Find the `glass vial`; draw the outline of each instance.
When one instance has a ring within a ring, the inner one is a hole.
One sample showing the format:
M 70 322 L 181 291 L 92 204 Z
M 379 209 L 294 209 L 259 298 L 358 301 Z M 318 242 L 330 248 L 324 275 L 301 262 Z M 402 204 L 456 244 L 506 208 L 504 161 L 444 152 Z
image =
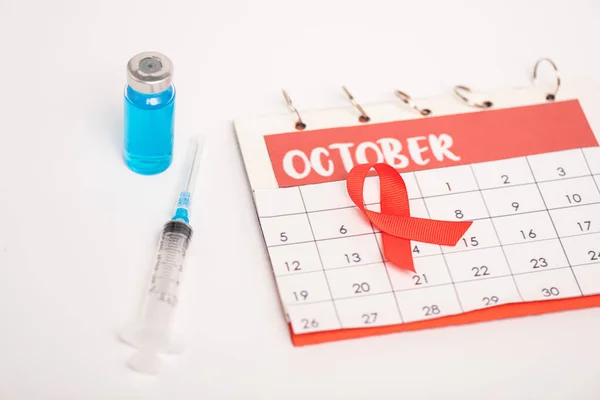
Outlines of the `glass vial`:
M 143 52 L 130 59 L 127 65 L 127 84 L 125 90 L 124 147 L 124 160 L 129 169 L 137 173 L 147 175 L 157 174 L 167 169 L 172 161 L 174 130 L 175 89 L 172 82 L 173 70 L 173 65 L 170 59 L 162 54 L 154 52 Z

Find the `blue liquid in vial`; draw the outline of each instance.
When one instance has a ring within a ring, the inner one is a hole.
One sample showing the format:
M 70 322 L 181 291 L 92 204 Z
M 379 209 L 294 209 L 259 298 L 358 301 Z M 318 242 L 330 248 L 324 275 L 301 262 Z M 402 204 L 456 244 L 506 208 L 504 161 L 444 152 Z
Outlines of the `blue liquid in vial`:
M 147 175 L 157 174 L 166 170 L 170 165 L 172 160 L 174 133 L 174 120 L 175 88 L 171 84 L 168 89 L 160 93 L 148 94 L 137 92 L 127 84 L 125 92 L 125 114 L 124 155 L 125 164 L 132 170 L 140 174 Z

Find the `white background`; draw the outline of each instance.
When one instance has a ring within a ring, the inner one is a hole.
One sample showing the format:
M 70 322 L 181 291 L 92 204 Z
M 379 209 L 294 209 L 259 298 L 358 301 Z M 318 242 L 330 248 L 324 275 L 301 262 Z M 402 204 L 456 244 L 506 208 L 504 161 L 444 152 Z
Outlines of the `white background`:
M 565 79 L 596 75 L 600 64 L 600 6 L 590 1 L 421 2 L 417 1 L 150 1 L 0 1 L 0 292 L 0 399 L 510 399 L 596 399 L 600 397 L 600 310 L 594 309 L 297 348 L 291 346 L 232 128 L 233 118 L 286 112 L 279 88 L 286 87 L 300 110 L 347 105 L 339 86 L 346 84 L 360 102 L 393 101 L 393 89 L 402 89 L 417 98 L 449 92 L 454 84 L 467 84 L 479 90 L 528 85 L 533 64 L 540 55 L 555 59 Z M 151 265 L 160 228 L 170 214 L 182 170 L 187 138 L 202 132 L 208 139 L 192 222 L 196 229 L 175 326 L 188 338 L 188 349 L 180 356 L 166 358 L 162 373 L 154 378 L 129 371 L 124 363 L 134 350 L 116 340 L 117 329 L 133 317 Z M 162 51 L 174 60 L 178 93 L 175 159 L 173 166 L 160 176 L 144 177 L 130 172 L 121 161 L 124 66 L 131 55 L 146 50 Z

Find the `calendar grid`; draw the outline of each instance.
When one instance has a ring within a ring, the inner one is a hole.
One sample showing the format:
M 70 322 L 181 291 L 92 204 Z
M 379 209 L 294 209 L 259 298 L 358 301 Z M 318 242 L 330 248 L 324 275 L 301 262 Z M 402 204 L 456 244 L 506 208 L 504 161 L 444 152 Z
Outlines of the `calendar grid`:
M 299 244 L 315 243 L 314 239 L 307 241 L 301 241 L 292 243 L 268 245 L 267 248 L 293 246 Z M 596 234 L 599 232 L 590 232 L 588 233 L 584 233 L 572 235 L 561 235 L 562 238 L 580 237 L 590 235 Z M 600 203 L 589 203 L 589 204 L 567 207 L 556 208 L 559 209 L 571 209 L 579 207 L 583 207 L 600 204 Z M 501 246 L 513 246 L 523 244 L 521 243 L 508 243 L 500 245 L 490 246 L 487 248 L 497 248 Z M 553 240 L 557 240 L 557 238 L 548 238 L 544 239 L 538 239 L 530 240 L 529 243 L 533 243 Z M 364 233 L 362 234 L 347 235 L 348 238 L 354 237 L 369 236 L 373 233 Z M 438 255 L 440 254 L 433 254 L 431 255 L 420 255 L 412 256 L 415 258 L 423 258 Z M 539 210 L 537 211 L 521 213 L 517 215 L 523 215 L 544 212 L 544 210 Z M 317 240 L 320 242 L 325 241 L 337 240 L 340 238 L 325 238 Z M 456 250 L 451 253 L 453 254 L 467 252 L 472 250 L 466 249 L 468 250 Z M 487 220 L 491 218 L 478 218 L 472 220 L 475 221 Z M 492 218 L 498 218 L 507 217 L 510 215 L 503 215 Z M 284 214 L 280 216 L 296 215 L 298 214 Z M 359 265 L 365 265 L 364 263 Z
M 338 322 L 340 326 L 343 326 L 339 313 L 336 306 L 335 301 L 327 275 L 319 248 L 315 237 L 314 232 L 312 225 L 308 216 L 308 210 L 307 212 L 305 201 L 303 196 L 301 187 L 298 187 L 298 192 L 300 196 L 306 215 L 310 229 L 314 244 L 315 244 L 316 250 L 324 277 L 329 293 L 330 297 L 335 313 Z
M 482 201 L 488 214 L 490 218 L 493 229 L 497 239 L 501 246 L 499 246 L 502 251 L 503 256 L 509 269 L 512 279 L 518 294 L 522 301 L 524 301 L 523 297 L 520 290 L 514 275 L 508 258 L 505 251 L 502 243 L 500 239 L 497 228 L 484 196 L 481 192 L 480 185 L 478 181 L 477 177 L 473 169 L 472 163 L 469 166 L 474 179 L 481 196 Z
M 588 162 L 581 148 L 576 154 L 570 153 L 554 163 L 537 155 L 465 165 L 439 173 L 436 169 L 406 173 L 406 182 L 411 194 L 411 214 L 417 217 L 450 220 L 466 219 L 474 222 L 472 233 L 462 239 L 456 247 L 414 243 L 418 248 L 413 255 L 418 274 L 409 274 L 394 267 L 385 257 L 380 231 L 362 215 L 356 205 L 349 204 L 342 185 L 335 182 L 280 189 L 283 197 L 275 197 L 258 215 L 271 235 L 266 242 L 272 261 L 282 300 L 296 333 L 401 324 L 460 314 L 504 304 L 586 296 L 600 292 L 600 264 L 596 261 L 596 238 L 600 238 L 597 216 L 600 209 L 600 182 L 593 178 L 599 164 Z M 363 205 L 377 212 L 382 203 L 372 196 Z M 302 268 L 290 269 L 291 262 L 302 262 Z M 368 193 L 375 197 L 375 187 L 371 181 Z M 316 326 L 307 326 L 313 319 L 320 323 Z M 358 289 L 358 283 L 368 286 Z
M 462 303 L 458 294 L 458 292 L 454 283 L 454 279 L 450 270 L 446 256 L 446 255 L 442 250 L 442 257 L 451 281 L 452 287 L 453 285 L 453 290 L 460 308 L 462 313 L 463 311 L 464 313 L 464 308 Z M 423 197 L 423 192 L 419 184 L 417 176 L 413 173 L 415 180 L 417 186 L 419 190 L 419 192 Z M 424 202 L 426 212 L 427 212 L 429 218 L 431 218 L 431 215 L 427 206 L 427 202 Z
M 565 248 L 561 237 L 556 227 L 556 225 L 548 207 L 547 203 L 540 188 L 534 172 L 532 168 L 530 163 L 529 156 L 526 156 L 525 159 L 529 168 L 534 179 L 535 185 L 539 193 L 545 208 L 546 208 L 549 217 L 558 240 L 561 246 L 563 253 L 567 259 L 571 272 L 576 283 L 581 296 L 583 296 L 583 291 L 574 270 L 570 259 Z
M 288 213 L 284 214 L 288 216 L 293 215 L 303 215 L 307 213 L 311 214 L 316 213 L 332 211 L 344 209 L 351 209 L 357 207 L 353 205 L 339 207 L 327 208 L 311 211 L 306 211 Z M 594 176 L 599 174 L 587 174 L 585 175 L 580 175 L 572 177 L 566 177 L 559 179 L 551 179 L 535 181 L 538 183 L 544 183 L 560 181 L 565 181 L 577 179 L 591 175 Z M 471 190 L 466 190 L 459 192 L 462 194 L 493 191 L 500 188 L 494 187 L 492 188 L 483 188 Z M 410 197 L 410 200 L 422 200 L 448 196 L 448 194 L 439 194 L 435 195 L 429 195 L 425 197 L 421 196 L 415 197 Z M 528 186 L 534 184 L 535 182 L 530 183 L 512 184 L 509 187 L 519 187 Z M 261 215 L 260 218 L 276 218 L 282 215 Z M 559 209 L 576 207 L 577 205 L 574 206 L 558 207 L 549 208 L 548 210 L 552 210 Z M 363 203 L 367 206 L 379 205 L 381 202 L 370 202 L 368 203 Z M 496 217 L 509 216 L 510 214 L 503 215 L 493 216 Z M 531 211 L 534 212 L 545 211 L 543 210 Z M 488 218 L 480 218 L 484 220 Z
M 346 266 L 338 266 L 333 269 L 340 270 L 366 266 L 380 264 L 386 264 L 389 262 L 384 259 L 384 261 L 379 261 Z M 589 233 L 566 236 L 561 236 L 565 238 L 582 237 L 599 234 L 599 232 L 593 232 Z M 306 271 L 294 272 L 294 276 L 298 275 L 311 274 L 322 272 L 321 269 L 317 271 Z M 486 249 L 491 249 L 498 248 L 502 246 L 509 247 L 522 245 L 522 243 L 509 244 L 489 247 Z M 528 243 L 537 243 L 557 240 L 557 238 L 549 238 L 547 239 L 533 240 Z M 528 271 L 524 272 L 512 272 L 513 277 L 537 272 L 538 271 Z M 422 259 L 424 258 L 441 256 L 443 254 L 428 254 L 430 255 L 416 256 L 414 257 Z M 500 275 L 502 276 L 490 277 L 484 277 L 477 280 L 493 279 L 499 277 L 505 277 L 510 275 Z M 474 250 L 463 250 L 454 252 L 451 254 L 458 254 Z M 591 264 L 575 264 L 571 267 L 579 267 Z M 288 274 L 275 274 L 276 277 L 291 276 Z M 471 281 L 469 280 L 463 280 L 459 281 L 455 281 L 455 283 L 463 283 Z M 395 290 L 398 291 L 411 290 L 420 288 L 409 288 L 407 289 Z M 565 268 L 569 268 L 569 266 L 564 267 L 557 267 L 552 269 L 555 270 Z M 304 242 L 307 243 L 315 243 L 313 242 Z M 298 245 L 302 243 L 294 243 Z M 427 286 L 432 287 L 433 285 Z
M 406 292 L 423 290 L 423 288 L 418 288 L 414 287 L 412 288 L 407 288 L 399 290 L 394 290 L 365 294 L 361 296 L 363 298 L 383 295 L 388 294 L 395 294 L 401 292 Z M 473 282 L 472 280 L 461 280 L 452 282 L 436 284 L 432 284 L 426 287 L 428 288 L 433 288 Z M 288 306 L 297 307 L 301 307 L 302 305 L 306 305 L 331 302 L 331 299 L 325 299 L 323 300 L 307 301 L 301 304 L 288 304 Z M 490 281 L 508 277 L 511 275 L 498 275 L 500 276 L 495 276 L 479 278 L 477 281 Z M 537 271 L 530 271 L 526 272 L 521 272 L 514 275 L 519 276 L 533 274 L 537 274 Z M 342 296 L 335 299 L 338 300 L 347 300 L 357 298 L 353 296 Z M 562 267 L 553 268 L 553 271 L 570 269 L 572 266 L 566 266 Z M 582 264 L 580 265 L 573 265 L 573 267 L 588 266 L 597 264 Z M 526 300 L 522 300 L 519 302 L 526 302 Z M 400 322 L 405 324 L 405 321 Z M 315 273 L 314 271 L 309 273 Z

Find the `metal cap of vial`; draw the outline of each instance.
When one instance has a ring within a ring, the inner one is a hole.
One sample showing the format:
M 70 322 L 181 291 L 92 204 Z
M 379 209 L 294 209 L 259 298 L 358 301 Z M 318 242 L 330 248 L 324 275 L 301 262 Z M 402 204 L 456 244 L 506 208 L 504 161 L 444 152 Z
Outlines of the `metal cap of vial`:
M 172 82 L 173 70 L 173 65 L 170 59 L 166 56 L 160 53 L 154 52 L 143 52 L 132 57 L 127 64 L 127 84 L 136 91 L 147 94 L 152 94 L 159 93 L 168 89 Z

